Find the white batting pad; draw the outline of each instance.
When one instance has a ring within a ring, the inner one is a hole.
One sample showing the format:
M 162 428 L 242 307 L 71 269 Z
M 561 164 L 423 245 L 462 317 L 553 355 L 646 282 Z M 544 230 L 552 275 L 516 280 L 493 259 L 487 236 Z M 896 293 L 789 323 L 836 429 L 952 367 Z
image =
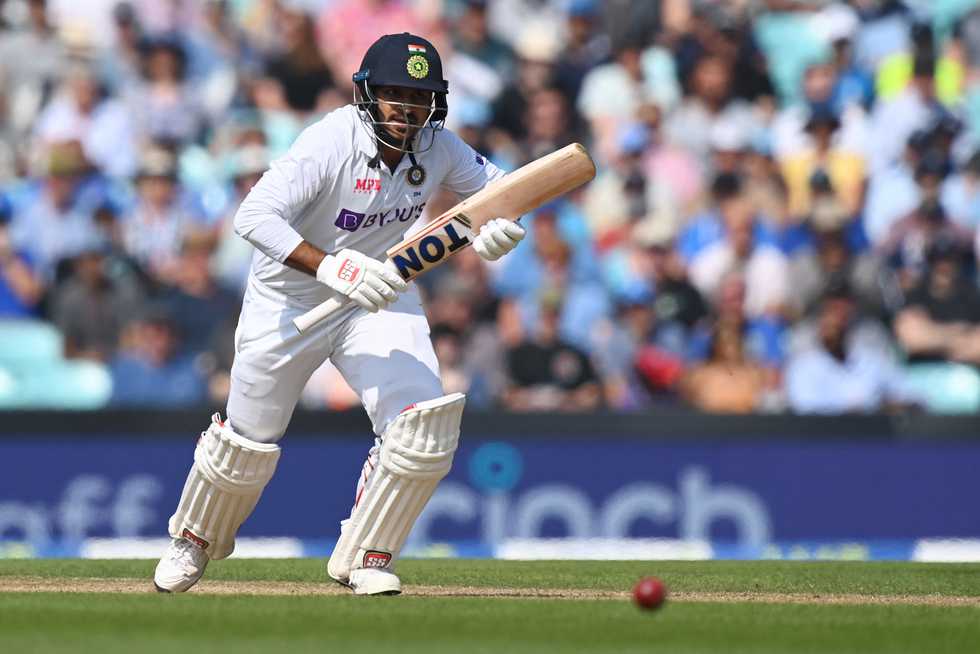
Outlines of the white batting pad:
M 396 559 L 413 525 L 441 479 L 449 472 L 457 446 L 465 396 L 459 392 L 432 400 L 419 403 L 403 411 L 387 428 L 382 439 L 378 466 L 367 482 L 349 519 L 343 526 L 341 536 L 328 562 L 328 575 L 345 582 L 353 569 L 367 567 L 388 568 Z
M 203 547 L 211 559 L 223 559 L 234 551 L 235 537 L 240 526 L 252 512 L 264 489 L 274 473 L 281 451 L 278 445 L 257 443 L 235 433 L 215 414 L 207 431 L 203 432 L 195 450 L 194 462 L 184 486 L 178 507 L 169 524 L 170 536 L 189 539 Z

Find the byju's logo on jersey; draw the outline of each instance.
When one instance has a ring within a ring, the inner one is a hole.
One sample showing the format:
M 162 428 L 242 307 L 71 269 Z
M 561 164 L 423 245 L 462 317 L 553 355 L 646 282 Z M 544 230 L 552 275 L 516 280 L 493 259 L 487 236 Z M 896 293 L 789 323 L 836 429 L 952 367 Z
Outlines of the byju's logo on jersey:
M 426 203 L 422 203 L 405 208 L 397 208 L 387 211 L 368 214 L 354 211 L 344 208 L 340 210 L 338 217 L 334 225 L 345 231 L 354 232 L 361 228 L 380 227 L 396 222 L 404 223 L 413 221 L 421 216 Z
M 352 211 L 347 209 L 341 209 L 338 217 L 335 222 L 335 226 L 347 231 L 354 232 L 360 227 L 364 220 L 366 214 Z
M 359 193 L 373 193 L 381 191 L 381 179 L 356 179 L 355 182 L 354 192 Z

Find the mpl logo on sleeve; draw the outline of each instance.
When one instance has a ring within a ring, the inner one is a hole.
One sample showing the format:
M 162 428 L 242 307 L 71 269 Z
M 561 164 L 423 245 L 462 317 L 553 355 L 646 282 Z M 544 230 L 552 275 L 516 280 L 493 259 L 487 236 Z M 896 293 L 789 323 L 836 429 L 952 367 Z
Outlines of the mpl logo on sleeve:
M 382 183 L 381 179 L 356 179 L 355 182 L 354 192 L 359 193 L 374 193 L 382 191 Z

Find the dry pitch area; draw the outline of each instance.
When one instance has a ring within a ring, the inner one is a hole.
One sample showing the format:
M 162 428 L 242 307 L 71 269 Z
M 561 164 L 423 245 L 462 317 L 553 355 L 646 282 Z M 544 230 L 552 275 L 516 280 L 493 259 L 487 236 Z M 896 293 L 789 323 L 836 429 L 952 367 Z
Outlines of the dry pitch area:
M 666 652 L 976 652 L 980 638 L 980 565 L 892 563 L 716 562 L 566 562 L 404 561 L 400 568 L 407 587 L 402 597 L 354 598 L 342 587 L 325 581 L 323 560 L 235 560 L 213 563 L 204 582 L 185 596 L 166 596 L 151 591 L 152 561 L 0 561 L 0 644 L 9 652 L 160 652 L 172 650 L 258 652 L 378 651 L 385 647 L 407 652 Z M 666 607 L 653 613 L 633 606 L 628 591 L 637 578 L 650 573 L 662 577 L 672 591 Z

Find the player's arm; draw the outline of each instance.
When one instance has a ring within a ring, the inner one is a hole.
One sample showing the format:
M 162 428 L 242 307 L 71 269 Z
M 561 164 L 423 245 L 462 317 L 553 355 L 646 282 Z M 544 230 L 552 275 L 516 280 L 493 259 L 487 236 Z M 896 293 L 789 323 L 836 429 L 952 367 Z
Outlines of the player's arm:
M 331 255 L 304 240 L 283 262 L 290 267 L 315 277 L 321 282 L 349 298 L 363 308 L 373 313 L 384 308 L 396 299 L 398 293 L 406 290 L 407 284 L 395 272 L 376 260 L 352 249 L 343 249 L 335 255 Z
M 490 183 L 503 177 L 505 173 L 491 162 L 479 154 L 457 136 L 449 132 L 446 139 L 450 160 L 450 170 L 442 184 L 464 198 L 480 190 Z M 485 260 L 494 261 L 515 248 L 527 232 L 520 224 L 504 218 L 496 218 L 484 224 L 473 240 L 473 248 Z
M 345 249 L 332 256 L 304 239 L 290 224 L 291 218 L 316 197 L 330 173 L 330 159 L 314 141 L 323 139 L 323 129 L 318 125 L 305 131 L 286 155 L 276 160 L 242 202 L 234 222 L 236 232 L 268 256 L 296 270 L 309 274 L 336 291 L 346 296 L 368 311 L 375 312 L 389 305 L 408 286 L 399 276 L 379 262 L 353 250 Z

